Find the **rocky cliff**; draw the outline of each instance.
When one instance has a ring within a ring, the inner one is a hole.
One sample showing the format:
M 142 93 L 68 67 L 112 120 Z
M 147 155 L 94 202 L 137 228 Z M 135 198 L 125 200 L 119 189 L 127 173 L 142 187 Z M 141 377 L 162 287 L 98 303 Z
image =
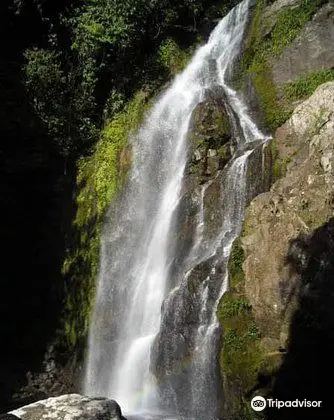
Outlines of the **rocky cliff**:
M 330 301 L 333 294 L 332 276 L 333 272 L 333 224 L 334 208 L 333 204 L 334 110 L 334 83 L 330 82 L 320 86 L 310 98 L 297 106 L 290 119 L 277 130 L 272 146 L 276 159 L 281 168 L 281 177 L 272 186 L 270 191 L 257 196 L 248 207 L 241 236 L 235 241 L 230 261 L 230 290 L 221 301 L 221 317 L 225 338 L 231 335 L 234 340 L 223 343 L 222 368 L 226 388 L 233 391 L 226 400 L 227 409 L 238 411 L 243 397 L 261 394 L 278 396 L 282 399 L 308 398 L 314 400 L 325 400 L 329 393 L 321 381 L 323 371 L 330 373 L 331 362 L 328 357 L 333 345 L 331 328 L 333 317 Z M 299 418 L 314 418 L 314 413 L 298 413 Z M 316 418 L 326 418 L 328 407 Z
M 255 7 L 244 46 L 244 51 L 235 83 L 243 93 L 255 117 L 263 127 L 268 127 L 274 134 L 270 145 L 272 164 L 271 174 L 266 173 L 266 178 L 272 185 L 268 192 L 262 193 L 252 200 L 247 210 L 241 236 L 234 242 L 229 263 L 230 290 L 222 298 L 217 313 L 222 326 L 223 342 L 220 361 L 223 380 L 225 419 L 258 418 L 329 418 L 329 392 L 323 381 L 324 372 L 332 376 L 331 355 L 333 348 L 332 324 L 333 316 L 330 301 L 334 291 L 331 282 L 333 276 L 333 215 L 334 88 L 333 77 L 334 5 L 332 1 L 305 1 L 291 0 L 270 2 L 260 0 Z M 250 409 L 249 401 L 255 394 L 288 400 L 307 398 L 325 402 L 322 410 L 269 411 L 261 416 Z

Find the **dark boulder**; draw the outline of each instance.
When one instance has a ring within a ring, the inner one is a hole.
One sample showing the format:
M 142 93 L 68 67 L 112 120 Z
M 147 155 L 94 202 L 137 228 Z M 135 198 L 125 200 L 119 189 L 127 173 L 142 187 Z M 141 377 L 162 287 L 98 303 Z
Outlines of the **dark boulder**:
M 204 100 L 197 105 L 194 109 L 190 126 L 189 137 L 189 143 L 190 147 L 188 172 L 191 178 L 194 178 L 196 183 L 203 183 L 216 174 L 218 170 L 222 169 L 231 157 L 232 151 L 232 146 L 231 141 L 233 134 L 233 128 L 230 122 L 232 110 L 228 107 L 222 87 L 217 86 L 217 88 L 206 92 Z

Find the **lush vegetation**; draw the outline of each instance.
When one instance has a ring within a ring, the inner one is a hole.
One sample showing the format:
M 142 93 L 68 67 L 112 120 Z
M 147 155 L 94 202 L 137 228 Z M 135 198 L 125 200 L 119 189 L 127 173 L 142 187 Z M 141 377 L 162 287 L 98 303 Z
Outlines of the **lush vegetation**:
M 94 148 L 93 154 L 88 157 L 82 157 L 78 163 L 78 169 L 77 182 L 79 189 L 77 196 L 77 210 L 74 222 L 75 227 L 72 247 L 69 251 L 63 266 L 63 273 L 68 278 L 66 295 L 66 310 L 64 314 L 64 331 L 66 341 L 70 346 L 74 346 L 86 339 L 89 317 L 94 296 L 96 275 L 98 271 L 101 225 L 104 213 L 108 205 L 120 189 L 124 181 L 131 162 L 131 153 L 127 140 L 129 133 L 137 128 L 148 105 L 147 96 L 144 92 L 140 91 L 126 106 L 123 111 L 115 115 L 111 120 L 107 121 Z
M 284 158 L 285 159 L 280 158 L 275 139 L 274 138 L 271 142 L 271 146 L 272 166 L 272 176 L 273 182 L 274 182 L 281 178 L 285 175 L 287 169 L 287 165 L 291 160 L 291 156 L 288 156 Z
M 67 156 L 73 154 L 77 156 L 88 151 L 97 138 L 103 119 L 121 110 L 136 91 L 144 86 L 151 90 L 157 88 L 167 79 L 169 74 L 181 70 L 193 50 L 188 48 L 198 42 L 202 35 L 197 27 L 203 20 L 205 11 L 213 7 L 215 2 L 211 0 L 185 0 L 181 1 L 167 0 L 159 1 L 129 0 L 121 2 L 114 0 L 89 0 L 85 1 L 73 1 L 58 14 L 45 17 L 48 23 L 47 34 L 40 44 L 26 50 L 25 82 L 35 111 L 59 146 L 60 152 Z M 234 4 L 233 0 L 222 2 L 225 7 Z
M 151 97 L 155 95 L 170 77 L 184 68 L 191 54 L 215 23 L 238 0 L 123 0 L 60 0 L 56 2 L 45 0 L 22 0 L 2 5 L 6 23 L 0 26 L 1 39 L 5 40 L 0 71 L 4 81 L 0 94 L 2 133 L 3 144 L 0 151 L 0 162 L 4 172 L 0 180 L 3 202 L 3 225 L 1 233 L 7 249 L 3 259 L 8 262 L 3 274 L 5 286 L 2 320 L 12 319 L 4 328 L 3 340 L 12 353 L 4 377 L 8 374 L 17 387 L 17 378 L 25 377 L 26 367 L 32 367 L 32 357 L 39 364 L 46 346 L 57 328 L 66 348 L 80 347 L 86 336 L 99 260 L 99 241 L 102 219 L 108 205 L 123 185 L 131 160 L 127 137 L 138 125 Z M 298 35 L 301 28 L 323 2 L 319 0 L 303 0 L 300 6 L 279 15 L 274 31 L 264 40 L 261 36 L 261 11 L 266 1 L 259 0 L 252 24 L 249 47 L 242 63 L 243 71 L 251 75 L 260 94 L 267 123 L 274 129 L 288 116 L 272 82 L 270 60 Z M 226 373 L 234 374 L 248 386 L 259 362 L 259 333 L 253 318 L 252 310 L 243 292 L 242 249 L 234 244 L 229 268 L 231 289 L 219 306 L 218 315 L 224 329 L 225 344 L 221 360 Z M 286 95 L 295 98 L 308 94 L 318 82 L 328 80 L 332 73 L 323 72 L 286 87 Z M 224 145 L 219 152 L 223 158 L 228 155 Z M 61 324 L 58 316 L 65 305 Z M 26 358 L 19 363 L 23 348 Z M 220 129 L 225 130 L 224 121 L 220 120 Z M 27 278 L 34 279 L 32 288 Z M 25 315 L 23 320 L 17 305 Z
M 177 43 L 172 38 L 168 38 L 162 42 L 158 50 L 157 55 L 157 62 L 161 65 L 172 75 L 176 74 L 184 69 L 187 63 L 194 52 L 194 46 L 192 46 L 187 49 L 181 49 Z

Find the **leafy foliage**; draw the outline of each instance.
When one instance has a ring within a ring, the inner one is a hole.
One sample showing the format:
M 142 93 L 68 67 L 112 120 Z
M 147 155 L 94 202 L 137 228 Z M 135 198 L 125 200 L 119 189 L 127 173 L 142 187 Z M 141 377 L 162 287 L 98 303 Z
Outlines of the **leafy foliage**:
M 108 118 L 112 117 L 112 112 L 118 112 L 139 88 L 145 85 L 154 84 L 157 79 L 162 83 L 170 74 L 182 69 L 189 54 L 188 46 L 193 44 L 199 35 L 197 28 L 197 22 L 204 18 L 205 10 L 216 2 L 212 0 L 148 0 L 125 0 L 121 2 L 117 0 L 72 0 L 62 12 L 44 18 L 44 23 L 49 22 L 48 35 L 40 47 L 29 48 L 25 55 L 27 62 L 25 69 L 26 85 L 36 112 L 58 144 L 60 152 L 67 156 L 85 154 L 95 142 L 106 111 Z M 47 15 L 47 5 L 37 3 L 40 10 Z M 234 3 L 234 0 L 224 0 L 223 5 L 227 7 Z
M 194 53 L 194 48 L 192 47 L 187 50 L 182 50 L 174 40 L 170 38 L 163 41 L 158 50 L 158 62 L 169 71 L 170 74 L 175 74 L 183 70 L 187 63 L 190 56 Z
M 62 64 L 61 53 L 51 50 L 33 48 L 26 51 L 25 55 L 27 62 L 25 66 L 25 84 L 37 115 L 46 127 L 49 133 L 58 145 L 60 153 L 66 156 L 77 152 L 83 149 L 86 144 L 90 145 L 96 137 L 97 131 L 96 124 L 93 119 L 95 101 L 91 92 L 89 93 L 86 87 L 76 85 L 77 82 L 75 73 L 66 73 Z

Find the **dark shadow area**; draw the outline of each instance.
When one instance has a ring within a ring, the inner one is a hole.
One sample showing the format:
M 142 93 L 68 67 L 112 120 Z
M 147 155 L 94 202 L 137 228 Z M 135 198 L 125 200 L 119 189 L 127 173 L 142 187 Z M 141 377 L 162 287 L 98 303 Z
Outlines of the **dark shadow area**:
M 69 171 L 64 176 L 64 160 L 57 151 L 35 116 L 27 99 L 22 80 L 23 50 L 37 38 L 43 35 L 43 27 L 40 17 L 34 8 L 27 9 L 27 15 L 15 18 L 9 8 L 10 2 L 3 2 L 0 7 L 1 59 L 0 68 L 0 236 L 2 245 L 0 274 L 1 280 L 0 309 L 0 335 L 2 355 L 0 359 L 0 412 L 7 411 L 13 401 L 13 393 L 26 383 L 26 371 L 40 368 L 47 345 L 54 335 L 59 323 L 63 295 L 63 281 L 60 270 L 63 259 L 65 236 L 72 214 L 72 180 Z
M 271 409 L 267 411 L 269 419 L 279 420 L 300 419 L 333 419 L 333 408 L 332 383 L 334 375 L 334 237 L 334 217 L 325 224 L 317 229 L 309 236 L 299 237 L 291 242 L 287 259 L 292 271 L 292 275 L 297 275 L 300 281 L 298 296 L 298 305 L 291 322 L 288 348 L 281 367 L 275 375 L 273 389 L 272 398 L 284 401 L 300 399 L 298 400 L 322 401 L 321 408 L 291 408 Z

